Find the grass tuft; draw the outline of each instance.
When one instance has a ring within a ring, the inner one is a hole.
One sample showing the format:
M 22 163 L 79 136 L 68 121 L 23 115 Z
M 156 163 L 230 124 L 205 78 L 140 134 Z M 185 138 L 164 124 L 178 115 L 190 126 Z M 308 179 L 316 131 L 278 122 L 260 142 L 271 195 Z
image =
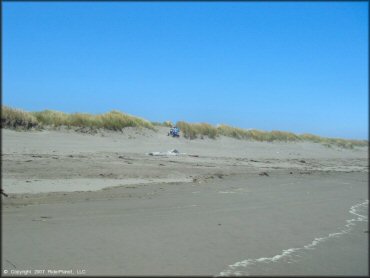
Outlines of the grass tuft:
M 2 128 L 6 127 L 16 129 L 29 129 L 38 126 L 38 122 L 35 116 L 28 112 L 24 111 L 20 109 L 14 109 L 6 106 L 2 106 L 1 113 L 1 126 Z

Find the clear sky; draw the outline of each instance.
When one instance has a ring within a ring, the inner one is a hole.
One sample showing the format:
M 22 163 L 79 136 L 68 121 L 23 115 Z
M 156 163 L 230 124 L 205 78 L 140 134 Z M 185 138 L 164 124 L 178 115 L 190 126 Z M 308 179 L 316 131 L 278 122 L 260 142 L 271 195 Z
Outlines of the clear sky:
M 323 136 L 362 139 L 368 139 L 368 2 L 170 2 L 82 2 L 78 3 L 68 2 L 3 2 L 3 61 L 3 104 L 28 111 L 49 109 L 67 112 L 103 113 L 115 109 L 153 121 L 177 121 L 222 123 L 243 128 L 255 128 L 263 130 L 283 130 L 298 133 L 307 132 Z

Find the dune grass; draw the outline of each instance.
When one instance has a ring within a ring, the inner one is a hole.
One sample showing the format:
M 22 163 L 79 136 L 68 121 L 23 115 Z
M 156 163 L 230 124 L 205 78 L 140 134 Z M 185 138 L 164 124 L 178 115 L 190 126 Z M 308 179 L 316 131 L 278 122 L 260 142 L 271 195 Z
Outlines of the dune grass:
M 234 127 L 226 125 L 219 125 L 217 128 L 218 133 L 221 135 L 227 136 L 239 139 L 247 139 L 259 141 L 266 141 L 270 142 L 275 141 L 299 141 L 299 136 L 295 134 L 290 132 L 278 131 L 272 131 L 270 132 L 257 130 L 255 129 L 247 130 Z
M 197 123 L 193 124 L 187 123 L 183 121 L 179 121 L 176 125 L 180 130 L 185 138 L 192 139 L 194 139 L 198 137 L 198 135 L 203 136 L 207 136 L 210 138 L 215 139 L 218 135 L 217 128 L 216 128 L 209 124 L 205 123 Z
M 295 141 L 299 140 L 299 136 L 289 132 L 279 131 L 273 131 L 269 132 L 257 130 L 256 129 L 248 130 L 234 127 L 226 125 L 220 125 L 216 127 L 205 123 L 198 123 L 192 124 L 181 121 L 177 123 L 177 125 L 183 134 L 185 138 L 194 139 L 199 137 L 197 136 L 206 136 L 213 139 L 221 135 L 238 139 L 243 139 L 259 141 L 266 141 L 270 142 L 275 141 Z
M 14 109 L 9 107 L 3 106 L 2 105 L 1 114 L 1 126 L 4 127 L 19 129 L 29 129 L 38 126 L 38 122 L 36 117 L 30 113 L 22 110 L 20 109 Z
M 273 130 L 274 131 L 264 131 L 253 129 L 243 129 L 225 125 L 219 125 L 215 127 L 205 123 L 188 123 L 180 120 L 177 124 L 185 138 L 193 139 L 206 136 L 213 139 L 221 135 L 238 139 L 251 140 L 261 142 L 271 142 L 275 141 L 286 142 L 301 142 L 305 141 L 309 142 L 320 143 L 328 147 L 335 146 L 352 149 L 356 146 L 367 146 L 369 141 L 363 140 L 349 140 L 337 138 L 330 138 L 322 137 L 310 134 L 304 134 L 298 135 L 290 132 Z
M 96 115 L 84 113 L 76 113 L 70 114 L 58 111 L 46 110 L 39 112 L 26 112 L 4 106 L 2 106 L 2 127 L 16 128 L 18 126 L 22 126 L 27 127 L 27 123 L 32 122 L 33 125 L 28 127 L 36 126 L 50 126 L 85 127 L 98 129 L 101 128 L 111 130 L 121 130 L 126 127 L 142 127 L 152 129 L 154 129 L 153 124 L 144 119 L 126 114 L 118 111 L 113 111 L 103 114 Z M 16 121 L 12 120 L 14 117 Z
M 117 131 L 121 130 L 126 127 L 140 127 L 155 130 L 155 126 L 171 127 L 173 124 L 169 120 L 162 123 L 156 122 L 150 122 L 144 119 L 114 110 L 106 113 L 97 115 L 84 113 L 74 113 L 70 114 L 58 111 L 46 110 L 39 112 L 27 112 L 20 109 L 16 109 L 5 106 L 1 107 L 1 122 L 2 128 L 24 129 L 37 128 L 42 128 L 46 126 L 59 127 L 57 126 L 78 127 L 96 129 L 105 129 Z M 181 133 L 185 138 L 192 139 L 208 137 L 214 139 L 222 135 L 238 139 L 251 140 L 261 142 L 272 142 L 276 141 L 285 142 L 300 142 L 305 141 L 324 144 L 325 147 L 338 146 L 344 148 L 353 148 L 356 146 L 368 146 L 368 140 L 351 140 L 336 138 L 328 138 L 306 133 L 299 135 L 289 132 L 273 130 L 274 131 L 264 131 L 253 129 L 243 129 L 226 125 L 213 126 L 207 123 L 189 123 L 184 121 L 180 121 L 175 124 L 179 127 Z
M 300 135 L 301 140 L 314 142 L 317 143 L 321 143 L 325 146 L 327 147 L 331 147 L 333 145 L 345 148 L 349 148 L 352 149 L 356 146 L 366 146 L 368 145 L 368 141 L 364 140 L 355 140 L 336 138 L 331 138 L 321 137 L 316 135 L 310 134 L 304 134 Z
M 142 127 L 152 129 L 154 129 L 154 127 L 149 121 L 117 111 L 112 111 L 107 113 L 96 115 L 89 114 L 83 113 L 77 113 L 69 114 L 56 111 L 47 110 L 40 112 L 31 112 L 37 119 L 41 124 L 45 125 L 62 126 L 62 125 L 71 127 L 72 126 L 80 127 L 101 128 L 111 130 L 121 130 L 126 127 Z
M 173 125 L 174 124 L 170 121 L 163 121 L 165 122 L 160 123 L 162 122 L 151 122 L 152 125 L 157 126 L 168 127 L 172 127 Z

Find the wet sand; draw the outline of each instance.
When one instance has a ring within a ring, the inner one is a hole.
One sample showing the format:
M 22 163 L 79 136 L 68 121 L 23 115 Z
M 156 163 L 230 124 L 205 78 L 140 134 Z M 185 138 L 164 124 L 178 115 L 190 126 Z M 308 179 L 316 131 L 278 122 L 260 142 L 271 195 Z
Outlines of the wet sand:
M 368 275 L 368 173 L 367 148 L 356 148 L 352 150 L 325 147 L 319 144 L 305 143 L 262 143 L 241 141 L 228 138 L 196 140 L 174 139 L 158 133 L 130 129 L 122 133 L 80 134 L 70 131 L 18 132 L 3 130 L 3 163 L 2 186 L 10 196 L 2 199 L 2 271 L 21 270 L 71 270 L 75 275 L 83 269 L 87 275 L 203 275 L 212 276 L 237 275 Z M 176 149 L 187 154 L 176 156 L 149 156 L 148 152 Z

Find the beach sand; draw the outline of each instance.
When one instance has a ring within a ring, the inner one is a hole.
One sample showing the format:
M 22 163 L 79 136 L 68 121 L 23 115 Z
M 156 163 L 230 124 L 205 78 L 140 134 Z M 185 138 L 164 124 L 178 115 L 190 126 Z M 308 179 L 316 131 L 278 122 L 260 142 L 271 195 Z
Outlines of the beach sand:
M 2 129 L 2 187 L 9 197 L 2 197 L 2 273 L 9 275 L 21 274 L 19 270 L 46 270 L 59 270 L 70 271 L 74 274 L 101 275 L 203 275 L 212 276 L 245 275 L 368 275 L 368 147 L 346 149 L 305 142 L 295 143 L 277 143 L 253 142 L 224 137 L 216 139 L 197 139 L 173 138 L 166 136 L 168 128 L 159 128 L 158 132 L 142 129 L 128 128 L 121 132 L 78 133 L 69 129 L 20 132 Z M 151 151 L 164 153 L 174 149 L 179 150 L 179 155 L 150 155 Z

